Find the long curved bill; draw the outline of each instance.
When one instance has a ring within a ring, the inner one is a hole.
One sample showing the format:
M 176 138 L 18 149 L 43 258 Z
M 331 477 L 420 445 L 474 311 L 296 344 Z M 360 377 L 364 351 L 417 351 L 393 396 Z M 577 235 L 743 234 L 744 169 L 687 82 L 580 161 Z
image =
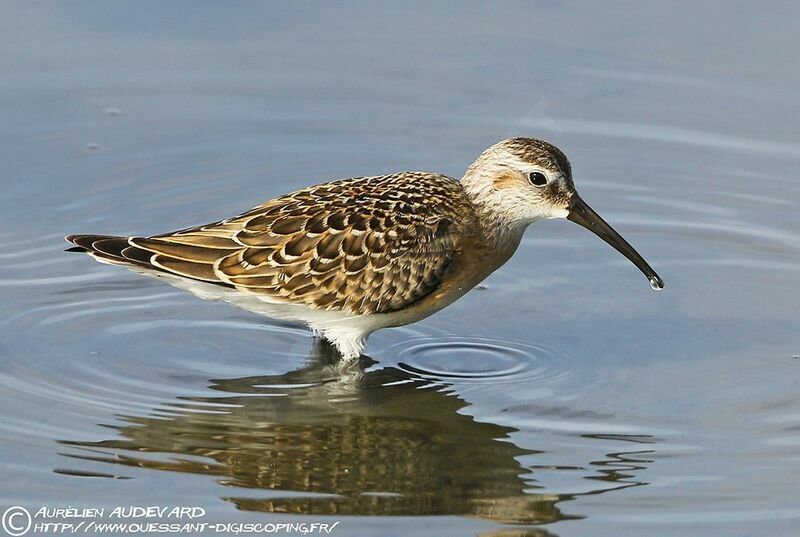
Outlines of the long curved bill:
M 589 206 L 577 194 L 573 194 L 570 203 L 567 219 L 576 223 L 590 230 L 614 248 L 632 262 L 648 279 L 653 290 L 660 290 L 664 288 L 663 280 L 657 274 L 629 243 L 623 238 Z

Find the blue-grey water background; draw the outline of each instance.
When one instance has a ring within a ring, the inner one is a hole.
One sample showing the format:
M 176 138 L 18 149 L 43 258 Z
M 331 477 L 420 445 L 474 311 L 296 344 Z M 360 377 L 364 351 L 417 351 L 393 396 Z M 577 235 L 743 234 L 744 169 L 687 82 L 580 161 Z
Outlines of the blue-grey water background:
M 0 20 L 0 506 L 197 505 L 207 509 L 206 521 L 339 521 L 337 535 L 795 535 L 800 522 L 800 210 L 799 4 L 726 2 L 372 3 L 3 3 Z M 282 325 L 63 250 L 66 233 L 153 234 L 224 218 L 295 188 L 335 178 L 412 169 L 440 171 L 457 177 L 484 147 L 513 134 L 548 138 L 569 154 L 580 193 L 664 276 L 667 289 L 655 294 L 634 267 L 596 237 L 566 220 L 534 224 L 514 258 L 461 301 L 417 325 L 376 333 L 367 348 L 374 363 L 361 379 L 337 379 L 306 364 L 312 339 L 303 328 Z

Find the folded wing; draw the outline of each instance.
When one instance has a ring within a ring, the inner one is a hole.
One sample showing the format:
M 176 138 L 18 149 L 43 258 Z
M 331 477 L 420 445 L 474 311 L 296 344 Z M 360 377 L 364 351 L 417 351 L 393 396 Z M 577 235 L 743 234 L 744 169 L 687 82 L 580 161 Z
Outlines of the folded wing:
M 472 209 L 457 181 L 437 174 L 410 172 L 401 174 L 344 180 L 308 188 L 270 201 L 239 216 L 212 224 L 152 237 L 109 237 L 86 235 L 67 237 L 70 241 L 102 260 L 166 272 L 184 277 L 232 287 L 257 294 L 267 301 L 303 304 L 316 309 L 344 311 L 353 314 L 384 313 L 403 309 L 437 289 L 458 251 L 472 217 Z

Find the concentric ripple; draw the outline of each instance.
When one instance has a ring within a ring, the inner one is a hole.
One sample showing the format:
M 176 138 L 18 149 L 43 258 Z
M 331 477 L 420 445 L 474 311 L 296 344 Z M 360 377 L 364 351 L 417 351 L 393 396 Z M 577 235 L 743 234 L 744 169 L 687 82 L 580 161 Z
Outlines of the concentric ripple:
M 467 382 L 512 382 L 535 379 L 545 383 L 556 382 L 568 376 L 568 371 L 555 350 L 539 344 L 530 344 L 484 337 L 472 337 L 447 336 L 417 338 L 389 348 L 384 354 L 394 356 L 399 363 L 398 367 L 406 371 L 426 378 L 445 379 L 456 379 Z

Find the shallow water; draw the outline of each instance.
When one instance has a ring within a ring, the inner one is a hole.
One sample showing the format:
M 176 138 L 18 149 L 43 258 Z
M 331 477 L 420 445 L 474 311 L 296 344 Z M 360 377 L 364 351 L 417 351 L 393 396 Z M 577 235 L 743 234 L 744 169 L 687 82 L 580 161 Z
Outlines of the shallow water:
M 373 6 L 249 6 L 247 10 L 173 3 L 153 9 L 136 4 L 5 5 L 0 30 L 0 154 L 4 191 L 0 201 L 0 419 L 0 506 L 198 505 L 211 521 L 340 521 L 335 535 L 401 535 L 793 535 L 800 521 L 800 357 L 800 211 L 797 38 L 798 8 L 702 3 L 657 7 L 506 4 L 488 7 L 443 4 L 427 11 Z M 410 169 L 436 170 L 458 176 L 484 147 L 510 134 L 547 137 L 569 154 L 582 196 L 635 246 L 667 282 L 665 291 L 655 294 L 634 267 L 587 231 L 564 221 L 535 224 L 512 261 L 451 307 L 416 325 L 377 333 L 370 342 L 362 373 L 335 374 L 305 329 L 255 317 L 224 304 L 205 302 L 150 279 L 64 252 L 66 233 L 149 234 L 216 220 L 298 187 L 333 178 Z

